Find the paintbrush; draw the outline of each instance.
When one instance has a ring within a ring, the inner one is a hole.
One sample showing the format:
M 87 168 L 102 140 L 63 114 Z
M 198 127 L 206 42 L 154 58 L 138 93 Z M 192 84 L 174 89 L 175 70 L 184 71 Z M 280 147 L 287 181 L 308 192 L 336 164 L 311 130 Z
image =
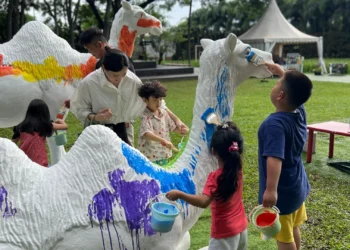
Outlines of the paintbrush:
M 252 63 L 257 66 L 261 65 L 265 65 L 265 63 L 264 59 L 253 51 L 251 51 L 247 57 L 246 55 L 246 58 L 248 62 Z
M 220 125 L 220 123 L 217 118 L 216 114 L 214 113 L 214 109 L 210 108 L 208 108 L 203 114 L 201 117 L 201 119 L 205 121 L 208 124 Z

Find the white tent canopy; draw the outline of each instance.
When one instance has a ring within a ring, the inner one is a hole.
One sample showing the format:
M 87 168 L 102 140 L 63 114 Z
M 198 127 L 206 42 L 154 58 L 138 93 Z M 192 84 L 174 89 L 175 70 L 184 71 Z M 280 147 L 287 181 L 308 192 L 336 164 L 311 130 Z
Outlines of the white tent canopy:
M 305 34 L 297 29 L 290 23 L 287 21 L 281 12 L 275 0 L 271 0 L 269 5 L 266 11 L 263 16 L 259 21 L 259 22 L 238 38 L 242 41 L 248 43 L 252 46 L 256 48 L 270 52 L 277 49 L 280 56 L 282 56 L 283 44 L 317 43 L 318 54 L 319 58 L 319 62 L 321 65 L 323 73 L 327 73 L 326 67 L 323 58 L 323 37 L 317 37 Z

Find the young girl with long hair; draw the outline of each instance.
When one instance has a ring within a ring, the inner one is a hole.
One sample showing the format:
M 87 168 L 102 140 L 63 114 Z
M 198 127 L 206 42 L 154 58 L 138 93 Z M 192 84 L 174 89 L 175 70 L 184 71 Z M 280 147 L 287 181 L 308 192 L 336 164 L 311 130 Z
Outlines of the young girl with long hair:
M 35 99 L 30 102 L 24 121 L 19 124 L 14 132 L 13 140 L 16 144 L 20 140 L 20 147 L 31 160 L 45 167 L 49 166 L 48 165 L 48 158 L 46 148 L 46 137 L 49 137 L 53 135 L 54 131 L 61 130 L 65 130 L 69 127 L 63 120 L 57 119 L 54 123 L 50 120 L 50 116 L 49 109 L 46 103 L 39 99 Z
M 202 195 L 196 195 L 188 194 L 178 190 L 171 190 L 165 195 L 169 200 L 173 200 L 181 199 L 196 207 L 205 208 L 210 204 L 212 212 L 211 238 L 209 245 L 209 250 L 240 250 L 247 249 L 247 231 L 248 221 L 244 209 L 242 198 L 243 185 L 242 176 L 242 166 L 243 138 L 237 126 L 232 122 L 227 122 L 217 128 L 212 137 L 210 145 L 212 153 L 218 160 L 218 169 L 210 173 L 207 179 Z

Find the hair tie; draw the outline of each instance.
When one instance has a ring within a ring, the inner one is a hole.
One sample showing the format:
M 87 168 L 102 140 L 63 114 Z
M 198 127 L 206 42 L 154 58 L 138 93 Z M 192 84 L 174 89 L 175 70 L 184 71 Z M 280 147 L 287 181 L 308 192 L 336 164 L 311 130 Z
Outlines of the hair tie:
M 222 124 L 222 128 L 225 129 L 229 127 L 228 125 L 229 124 L 225 122 L 225 123 Z
M 233 141 L 232 145 L 229 147 L 228 151 L 230 152 L 234 151 L 238 151 L 239 150 L 238 143 Z

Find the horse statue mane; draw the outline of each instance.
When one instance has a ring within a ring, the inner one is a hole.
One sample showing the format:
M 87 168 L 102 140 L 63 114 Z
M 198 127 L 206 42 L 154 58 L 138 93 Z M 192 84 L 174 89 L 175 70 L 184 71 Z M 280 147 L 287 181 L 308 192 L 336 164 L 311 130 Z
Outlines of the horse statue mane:
M 82 79 L 95 69 L 97 59 L 88 53 L 81 53 L 71 48 L 67 41 L 59 37 L 46 25 L 38 21 L 32 21 L 25 24 L 18 32 L 11 41 L 0 45 L 0 128 L 16 126 L 23 121 L 29 104 L 34 99 L 43 99 L 47 104 L 50 111 L 51 119 L 54 120 L 65 100 L 70 100 L 77 86 Z M 133 52 L 135 36 L 149 33 L 156 35 L 162 34 L 162 27 L 160 21 L 156 18 L 144 12 L 140 7 L 132 5 L 123 0 L 121 9 L 116 13 L 111 29 L 110 38 L 111 46 L 119 48 L 130 56 Z M 65 152 L 63 146 L 57 147 L 53 141 L 48 139 L 51 156 L 51 164 L 55 164 Z
M 125 249 L 182 250 L 189 249 L 189 241 L 184 242 L 188 231 L 197 221 L 203 210 L 184 203 L 182 215 L 177 217 L 171 232 L 162 234 L 153 231 L 150 225 L 150 209 L 149 204 L 153 198 L 172 189 L 178 189 L 191 194 L 201 193 L 208 174 L 217 168 L 217 163 L 211 155 L 208 145 L 215 128 L 201 118 L 208 110 L 212 110 L 222 121 L 231 120 L 233 113 L 233 104 L 236 87 L 244 80 L 251 76 L 263 78 L 271 75 L 264 66 L 256 66 L 246 61 L 245 57 L 251 50 L 263 57 L 265 61 L 272 62 L 272 54 L 254 49 L 238 40 L 235 35 L 229 34 L 227 38 L 215 41 L 203 38 L 201 42 L 204 49 L 201 57 L 199 78 L 196 94 L 191 131 L 187 144 L 180 156 L 170 164 L 169 168 L 165 169 L 153 164 L 137 150 L 122 142 L 111 129 L 98 125 L 90 126 L 84 130 L 69 152 L 63 156 L 57 164 L 49 168 L 44 168 L 33 162 L 13 143 L 7 139 L 0 139 L 0 208 L 3 215 L 0 220 L 0 249 L 84 249 L 89 250 L 102 249 Z

